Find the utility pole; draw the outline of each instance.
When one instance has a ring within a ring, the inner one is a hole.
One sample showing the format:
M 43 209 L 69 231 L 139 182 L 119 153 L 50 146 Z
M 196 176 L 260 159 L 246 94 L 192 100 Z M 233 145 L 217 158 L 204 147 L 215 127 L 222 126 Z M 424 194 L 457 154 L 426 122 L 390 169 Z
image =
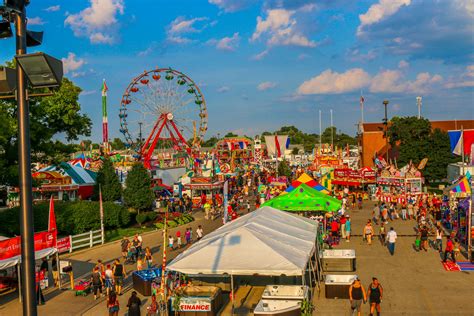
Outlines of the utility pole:
M 139 142 L 141 148 L 142 142 L 142 128 L 143 122 L 138 122 L 139 126 Z
M 385 112 L 384 119 L 384 123 L 383 121 L 384 127 L 384 135 L 386 142 L 386 160 L 387 164 L 389 160 L 389 156 L 388 139 L 388 126 L 387 107 L 389 103 L 389 101 L 388 100 L 384 100 L 383 102 L 384 108 L 384 114 Z
M 331 154 L 333 151 L 333 129 L 334 131 L 333 126 L 333 111 L 331 108 L 330 113 L 330 117 L 331 133 Z
M 17 95 L 18 117 L 18 127 L 19 131 L 18 140 L 19 170 L 20 206 L 21 255 L 22 259 L 21 266 L 21 278 L 23 286 L 22 295 L 23 315 L 32 316 L 37 316 L 37 311 L 35 273 L 34 225 L 33 219 L 32 198 L 32 184 L 31 165 L 30 142 L 29 107 L 26 88 L 27 84 L 24 70 L 18 64 L 16 68 L 17 74 Z M 20 11 L 15 13 L 16 51 L 16 55 L 22 55 L 26 54 L 26 10 L 24 5 Z
M 321 114 L 321 110 L 319 110 L 319 149 L 321 154 L 322 146 L 322 125 Z

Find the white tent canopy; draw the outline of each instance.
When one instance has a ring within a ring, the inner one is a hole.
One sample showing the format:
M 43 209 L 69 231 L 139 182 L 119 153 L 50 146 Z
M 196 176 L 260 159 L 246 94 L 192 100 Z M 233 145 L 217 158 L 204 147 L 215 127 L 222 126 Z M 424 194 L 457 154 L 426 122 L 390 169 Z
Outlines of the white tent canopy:
M 258 274 L 268 276 L 298 276 L 302 274 L 311 256 L 315 250 L 317 223 L 307 219 L 269 207 L 264 207 L 235 220 L 223 226 L 206 236 L 187 250 L 179 255 L 168 265 L 167 269 L 193 275 L 199 274 L 216 275 L 214 274 L 251 275 Z

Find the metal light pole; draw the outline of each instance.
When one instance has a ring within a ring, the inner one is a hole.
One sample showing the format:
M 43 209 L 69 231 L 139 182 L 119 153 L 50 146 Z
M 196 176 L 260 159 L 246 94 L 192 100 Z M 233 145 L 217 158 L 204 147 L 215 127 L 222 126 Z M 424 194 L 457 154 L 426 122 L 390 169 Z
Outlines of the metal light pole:
M 35 288 L 35 272 L 33 210 L 32 209 L 32 181 L 31 170 L 29 112 L 29 108 L 26 89 L 27 85 L 24 70 L 17 64 L 17 95 L 18 117 L 18 127 L 19 131 L 18 140 L 19 168 L 20 208 L 21 251 L 22 260 L 21 264 L 22 294 L 23 315 L 33 316 L 37 315 L 37 306 Z M 24 9 L 20 12 L 15 13 L 16 49 L 16 54 L 21 55 L 26 54 L 26 10 Z
M 421 96 L 417 96 L 416 98 L 418 110 L 418 119 L 421 119 L 421 112 L 422 98 Z
M 387 106 L 389 103 L 388 99 L 383 101 L 384 109 L 384 134 L 386 141 L 386 161 L 388 164 L 389 158 L 388 141 L 388 137 L 387 133 L 388 129 L 388 123 L 387 110 Z

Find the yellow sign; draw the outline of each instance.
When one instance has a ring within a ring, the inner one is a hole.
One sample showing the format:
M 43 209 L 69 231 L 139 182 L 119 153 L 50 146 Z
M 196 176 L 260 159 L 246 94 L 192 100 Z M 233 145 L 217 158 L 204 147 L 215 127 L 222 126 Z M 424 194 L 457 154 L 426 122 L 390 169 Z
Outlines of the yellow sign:
M 428 161 L 428 158 L 425 158 L 421 160 L 417 168 L 419 169 L 417 170 L 421 170 L 424 169 Z

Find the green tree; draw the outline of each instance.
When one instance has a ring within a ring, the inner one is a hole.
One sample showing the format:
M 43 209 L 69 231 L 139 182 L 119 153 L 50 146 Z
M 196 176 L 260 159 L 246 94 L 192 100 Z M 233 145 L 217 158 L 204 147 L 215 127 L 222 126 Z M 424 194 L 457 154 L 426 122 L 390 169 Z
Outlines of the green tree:
M 291 170 L 286 161 L 287 160 L 282 160 L 278 165 L 278 175 L 281 176 L 286 176 L 289 180 L 291 176 Z
M 63 144 L 53 139 L 59 134 L 63 135 L 68 141 L 75 140 L 81 135 L 90 136 L 91 120 L 85 115 L 81 113 L 81 108 L 78 100 L 81 89 L 67 78 L 63 78 L 62 85 L 51 96 L 39 98 L 35 97 L 29 99 L 30 119 L 30 139 L 32 160 L 36 162 L 53 163 L 66 157 L 76 150 L 76 146 Z M 0 183 L 14 186 L 18 184 L 17 114 L 17 105 L 15 99 L 1 99 L 0 104 L 0 127 L 2 131 L 0 138 Z
M 119 178 L 112 163 L 109 159 L 105 159 L 102 165 L 97 174 L 96 183 L 94 187 L 93 199 L 98 200 L 99 198 L 99 184 L 101 189 L 103 201 L 116 201 L 121 199 L 122 193 L 122 187 L 120 183 Z
M 129 172 L 126 179 L 124 194 L 124 201 L 127 206 L 139 212 L 144 210 L 148 210 L 152 207 L 154 199 L 154 195 L 151 186 L 151 177 L 149 173 L 142 164 L 135 164 Z
M 115 150 L 124 150 L 125 148 L 125 143 L 119 138 L 114 138 L 110 145 L 111 145 L 112 149 Z
M 391 146 L 398 152 L 398 156 L 397 161 L 399 166 L 405 165 L 411 161 L 416 164 L 420 162 L 423 158 L 428 158 L 428 162 L 423 174 L 427 181 L 440 180 L 446 177 L 447 173 L 447 164 L 458 160 L 450 151 L 449 137 L 446 132 L 436 129 L 432 132 L 431 125 L 428 119 L 413 117 L 393 117 L 387 132 Z
M 210 138 L 202 143 L 202 147 L 211 147 L 215 146 L 215 145 L 218 141 L 217 137 L 214 137 L 214 136 Z
M 229 132 L 223 137 L 225 138 L 229 138 L 238 137 L 238 135 L 231 132 Z

